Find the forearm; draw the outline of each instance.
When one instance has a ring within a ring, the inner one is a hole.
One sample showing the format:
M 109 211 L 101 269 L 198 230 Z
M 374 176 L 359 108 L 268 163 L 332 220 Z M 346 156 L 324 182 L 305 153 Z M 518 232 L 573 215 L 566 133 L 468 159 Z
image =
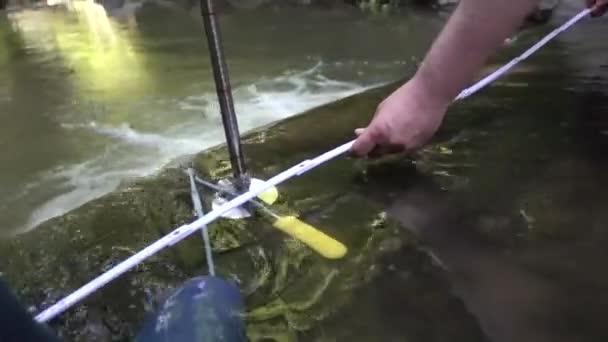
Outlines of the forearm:
M 427 54 L 413 80 L 423 91 L 428 92 L 441 101 L 451 102 L 463 88 L 469 85 L 472 80 L 488 59 L 492 55 L 501 47 L 504 40 L 513 33 L 539 1 L 535 0 L 462 0 Z

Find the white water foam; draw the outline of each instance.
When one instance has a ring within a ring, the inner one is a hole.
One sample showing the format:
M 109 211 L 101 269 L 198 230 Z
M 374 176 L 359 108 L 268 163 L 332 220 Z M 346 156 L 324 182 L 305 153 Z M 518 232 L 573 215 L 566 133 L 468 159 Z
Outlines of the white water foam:
M 224 135 L 215 94 L 204 94 L 200 96 L 189 96 L 177 102 L 175 111 L 193 114 L 182 124 L 171 127 L 160 133 L 141 132 L 125 124 L 113 126 L 97 122 L 81 123 L 67 123 L 62 126 L 69 130 L 85 130 L 110 139 L 112 143 L 104 153 L 82 163 L 59 168 L 44 175 L 27 192 L 36 191 L 38 187 L 52 186 L 56 193 L 49 199 L 35 208 L 21 231 L 27 231 L 52 218 L 63 214 L 114 190 L 126 179 L 154 174 L 176 158 L 181 156 L 194 154 L 224 141 Z M 241 131 L 244 132 L 299 113 L 379 85 L 364 85 L 330 79 L 322 75 L 322 63 L 309 70 L 297 73 L 286 73 L 282 76 L 271 78 L 263 78 L 252 84 L 234 89 L 235 105 Z

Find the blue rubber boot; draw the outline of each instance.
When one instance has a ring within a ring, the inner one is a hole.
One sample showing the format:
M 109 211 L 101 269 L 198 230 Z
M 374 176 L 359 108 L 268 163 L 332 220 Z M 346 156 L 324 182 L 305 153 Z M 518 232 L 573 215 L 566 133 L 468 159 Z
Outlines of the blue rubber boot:
M 157 313 L 146 321 L 136 340 L 138 342 L 217 342 L 221 341 L 228 342 L 242 342 L 247 341 L 244 324 L 242 318 L 244 307 L 242 296 L 237 286 L 223 279 L 210 276 L 192 278 L 170 295 Z

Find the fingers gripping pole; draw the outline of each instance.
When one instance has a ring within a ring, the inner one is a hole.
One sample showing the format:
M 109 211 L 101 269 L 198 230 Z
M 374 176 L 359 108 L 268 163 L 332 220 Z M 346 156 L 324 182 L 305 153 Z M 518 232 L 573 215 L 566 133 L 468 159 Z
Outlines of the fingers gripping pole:
M 270 179 L 260 187 L 242 194 L 189 224 L 181 226 L 146 248 L 122 262 L 110 270 L 101 275 L 36 316 L 36 320 L 40 322 L 46 322 L 60 314 L 87 296 L 156 253 L 165 248 L 173 245 L 200 229 L 205 229 L 206 225 L 212 222 L 227 212 L 242 205 L 259 194 L 293 177 L 301 175 L 314 168 L 349 151 L 355 140 L 353 140 L 321 155 L 313 159 L 304 161 Z M 536 51 L 553 38 L 591 13 L 591 9 L 585 9 L 570 20 L 529 49 L 522 55 L 480 81 L 471 87 L 464 90 L 456 99 L 457 100 L 465 98 L 475 93 L 504 74 L 515 65 Z

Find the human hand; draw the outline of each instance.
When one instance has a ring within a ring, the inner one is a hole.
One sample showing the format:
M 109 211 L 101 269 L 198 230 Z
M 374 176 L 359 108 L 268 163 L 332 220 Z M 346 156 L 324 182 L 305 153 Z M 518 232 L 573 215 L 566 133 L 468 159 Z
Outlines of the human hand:
M 435 96 L 416 79 L 412 79 L 399 88 L 383 101 L 379 105 L 373 118 L 367 128 L 360 128 L 354 131 L 358 136 L 352 147 L 354 154 L 361 157 L 416 150 L 428 142 L 433 136 L 440 126 L 448 106 L 452 101 Z
M 594 8 L 594 9 L 591 14 L 594 17 L 598 17 L 604 15 L 608 10 L 608 0 L 586 0 L 587 6 L 590 8 Z

